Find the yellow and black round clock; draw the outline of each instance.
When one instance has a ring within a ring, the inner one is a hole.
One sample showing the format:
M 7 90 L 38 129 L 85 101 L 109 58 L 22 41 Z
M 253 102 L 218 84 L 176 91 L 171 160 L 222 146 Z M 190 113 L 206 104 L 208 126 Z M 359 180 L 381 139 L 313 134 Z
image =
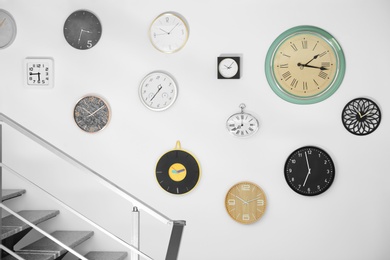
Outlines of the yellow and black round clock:
M 199 164 L 197 160 L 193 155 L 186 151 L 181 149 L 180 141 L 177 141 L 175 149 L 168 152 L 161 156 L 156 166 L 156 177 L 159 184 L 164 190 L 172 194 L 179 195 L 187 193 L 193 189 L 197 184 L 200 178 L 201 172 Z

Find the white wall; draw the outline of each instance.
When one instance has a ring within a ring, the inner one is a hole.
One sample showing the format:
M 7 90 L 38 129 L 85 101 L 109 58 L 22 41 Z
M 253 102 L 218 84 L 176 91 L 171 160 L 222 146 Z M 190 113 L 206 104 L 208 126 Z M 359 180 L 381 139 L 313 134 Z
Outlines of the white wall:
M 226 0 L 204 1 L 123 1 L 99 1 L 0 0 L 0 6 L 13 14 L 18 26 L 18 35 L 12 46 L 0 52 L 1 111 L 172 218 L 187 220 L 180 256 L 184 260 L 207 259 L 319 259 L 388 259 L 390 252 L 390 213 L 389 206 L 390 198 L 388 162 L 389 153 L 389 82 L 390 2 L 386 0 L 359 1 L 351 0 L 309 1 L 305 0 L 241 1 Z M 264 74 L 264 61 L 269 46 L 278 35 L 289 28 L 304 24 L 318 26 L 328 31 L 338 39 L 346 55 L 347 69 L 343 84 L 332 97 L 318 104 L 303 106 L 287 103 L 276 96 L 269 87 Z M 286 158 L 294 149 L 305 145 L 314 145 L 324 148 L 332 157 L 336 166 L 336 179 L 331 189 L 321 196 L 306 197 L 295 194 L 284 181 L 283 168 Z M 155 164 L 161 155 L 175 146 L 176 140 L 180 140 L 183 148 L 195 154 L 201 163 L 202 175 L 199 185 L 189 194 L 182 196 L 171 195 L 159 188 L 154 175 Z M 244 227 L 229 218 L 224 207 L 224 195 L 232 185 L 245 179 L 261 185 L 267 195 L 269 204 L 265 215 L 259 222 Z M 178 53 L 167 55 L 156 51 L 149 42 L 147 32 L 150 24 L 156 16 L 165 11 L 175 11 L 185 16 L 191 28 L 188 44 Z M 153 70 L 166 70 L 175 77 L 179 85 L 179 95 L 175 105 L 161 114 L 147 110 L 138 99 L 138 86 L 144 76 Z M 78 9 L 88 9 L 97 14 L 103 24 L 103 35 L 98 45 L 87 51 L 78 51 L 70 47 L 63 38 L 62 27 L 69 14 Z M 347 102 L 356 97 L 369 97 L 380 105 L 383 117 L 380 127 L 371 136 L 359 137 L 349 134 L 340 122 L 341 112 Z M 100 133 L 91 135 L 80 131 L 73 121 L 72 110 L 79 98 L 90 93 L 101 95 L 109 102 L 113 113 L 110 125 Z M 31 90 L 23 87 L 23 59 L 29 56 L 49 56 L 55 59 L 55 87 L 50 90 Z M 225 120 L 238 110 L 238 105 L 243 102 L 247 105 L 247 111 L 258 117 L 262 129 L 250 139 L 235 139 L 225 129 Z M 25 156 L 20 162 L 19 149 L 35 153 L 32 148 L 23 146 L 12 132 L 6 137 L 5 160 L 21 169 L 28 168 L 28 174 L 42 182 L 47 182 L 33 157 Z M 223 53 L 242 53 L 242 78 L 238 80 L 216 80 L 216 57 Z M 152 230 L 144 230 L 143 236 L 144 247 L 149 254 L 160 259 L 161 247 L 149 244 L 157 241 Z M 113 229 L 122 230 L 122 223 L 116 220 Z M 126 215 L 129 208 L 117 207 Z M 60 168 L 59 175 L 71 173 Z M 110 213 L 117 220 L 120 213 Z M 114 203 L 100 199 L 105 205 Z M 18 149 L 10 141 L 17 141 Z

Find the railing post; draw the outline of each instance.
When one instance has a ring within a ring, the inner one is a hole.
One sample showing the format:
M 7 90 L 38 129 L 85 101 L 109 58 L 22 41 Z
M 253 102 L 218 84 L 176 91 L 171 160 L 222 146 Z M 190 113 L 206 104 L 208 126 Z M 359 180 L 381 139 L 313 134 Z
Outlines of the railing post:
M 133 207 L 132 215 L 131 238 L 131 245 L 138 249 L 139 251 L 140 247 L 140 213 L 137 207 Z M 131 252 L 131 256 L 130 259 L 133 260 L 138 260 L 140 259 L 139 255 L 135 252 Z
M 0 163 L 2 163 L 2 124 L 0 124 Z M 3 186 L 2 171 L 2 167 L 0 167 L 0 192 L 1 204 L 2 202 L 2 192 Z M 0 209 L 0 230 L 2 230 L 2 209 Z M 2 259 L 2 250 L 0 250 L 0 260 Z M 2 240 L 0 236 L 0 243 L 2 246 Z
M 177 260 L 182 236 L 184 227 L 186 225 L 186 221 L 182 220 L 178 220 L 180 221 L 173 221 L 173 226 L 167 252 L 166 259 L 167 260 Z

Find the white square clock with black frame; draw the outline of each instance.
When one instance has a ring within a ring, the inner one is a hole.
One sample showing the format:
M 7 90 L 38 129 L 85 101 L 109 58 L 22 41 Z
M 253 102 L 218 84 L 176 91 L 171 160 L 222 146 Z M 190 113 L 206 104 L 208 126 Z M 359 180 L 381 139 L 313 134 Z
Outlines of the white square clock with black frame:
M 31 57 L 24 59 L 24 70 L 25 86 L 29 88 L 54 88 L 54 62 L 53 58 L 46 57 L 42 58 Z
M 239 79 L 240 77 L 240 56 L 219 56 L 221 57 L 217 57 L 217 73 L 218 71 L 217 78 L 220 79 Z

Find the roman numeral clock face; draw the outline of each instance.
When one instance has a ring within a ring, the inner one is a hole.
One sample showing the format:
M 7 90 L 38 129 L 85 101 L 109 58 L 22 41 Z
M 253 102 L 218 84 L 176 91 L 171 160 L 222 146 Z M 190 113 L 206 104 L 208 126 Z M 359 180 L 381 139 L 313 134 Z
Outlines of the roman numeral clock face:
M 278 37 L 271 47 L 267 55 L 266 68 L 267 79 L 274 92 L 284 99 L 293 103 L 304 104 L 315 103 L 324 100 L 333 94 L 340 85 L 344 75 L 345 67 L 344 56 L 340 47 L 336 41 L 331 35 L 319 28 L 308 26 L 301 26 L 290 29 Z

